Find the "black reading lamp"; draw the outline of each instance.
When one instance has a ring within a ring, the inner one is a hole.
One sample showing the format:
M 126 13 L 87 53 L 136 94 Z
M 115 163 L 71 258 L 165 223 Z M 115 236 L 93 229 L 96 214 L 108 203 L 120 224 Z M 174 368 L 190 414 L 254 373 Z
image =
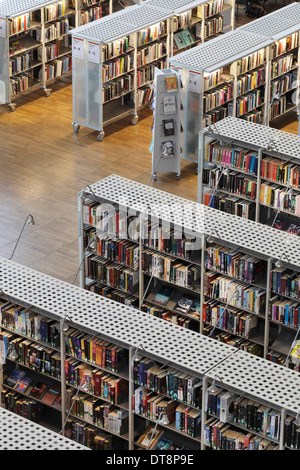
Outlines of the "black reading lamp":
M 20 240 L 23 232 L 25 228 L 26 224 L 31 225 L 35 225 L 35 222 L 33 216 L 30 214 L 28 214 L 26 218 L 20 233 L 15 245 L 15 246 L 11 255 L 8 259 L 11 260 L 13 257 Z

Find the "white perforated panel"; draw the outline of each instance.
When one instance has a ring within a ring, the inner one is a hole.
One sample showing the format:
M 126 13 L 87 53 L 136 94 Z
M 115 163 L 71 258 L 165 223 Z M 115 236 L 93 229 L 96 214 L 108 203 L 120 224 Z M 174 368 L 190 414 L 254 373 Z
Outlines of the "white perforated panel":
M 187 329 L 183 329 L 165 321 L 85 290 L 4 259 L 0 259 L 0 287 L 8 297 L 17 299 L 23 303 L 32 305 L 41 311 L 47 312 L 59 318 L 70 317 L 79 328 L 88 329 L 108 337 L 117 343 L 135 347 L 142 345 L 149 352 L 183 368 L 188 368 L 196 374 L 202 374 L 232 353 L 236 352 L 235 348 L 217 342 L 211 338 L 207 338 Z
M 300 270 L 300 239 L 291 234 L 236 216 L 229 214 L 148 186 L 124 178 L 117 175 L 112 175 L 92 185 L 91 189 L 97 197 L 106 199 L 114 203 L 127 206 L 136 211 L 159 217 L 165 221 L 185 228 L 187 232 L 200 236 L 203 234 L 210 235 L 213 231 L 216 238 L 242 248 L 249 251 L 257 256 L 273 258 L 276 260 L 285 252 L 291 264 L 295 266 Z M 260 126 L 265 130 L 265 126 Z
M 295 2 L 258 19 L 240 27 L 239 30 L 242 30 L 257 34 L 274 39 L 279 39 L 286 35 L 294 32 L 299 31 L 300 17 L 300 4 Z
M 221 379 L 221 382 L 239 390 L 239 393 L 249 393 L 260 401 L 272 403 L 294 413 L 300 412 L 300 377 L 299 373 L 252 355 L 244 354 L 243 351 L 237 351 L 239 352 L 207 374 L 212 378 Z
M 170 58 L 169 61 L 172 65 L 187 68 L 186 69 L 210 72 L 220 67 L 231 63 L 236 60 L 245 56 L 246 55 L 270 45 L 272 41 L 268 39 L 264 39 L 260 36 L 256 35 L 240 30 L 234 30 L 193 48 L 187 51 Z
M 132 6 L 118 12 L 85 25 L 78 28 L 73 29 L 70 33 L 84 39 L 92 39 L 104 42 L 105 43 L 111 42 L 117 38 L 120 38 L 151 25 L 172 17 L 172 12 L 152 6 L 142 4 Z
M 163 2 L 160 0 L 146 0 L 143 4 L 151 5 L 169 10 L 170 10 L 174 13 L 179 14 L 193 8 L 205 3 L 207 3 L 207 0 L 195 0 L 191 1 L 183 0 L 164 0 Z
M 71 440 L 64 437 L 20 416 L 0 407 L 0 450 L 51 450 L 89 450 L 88 448 L 76 443 Z
M 43 7 L 54 3 L 54 0 L 15 0 L 0 0 L 0 14 L 4 16 L 10 17 L 14 17 Z

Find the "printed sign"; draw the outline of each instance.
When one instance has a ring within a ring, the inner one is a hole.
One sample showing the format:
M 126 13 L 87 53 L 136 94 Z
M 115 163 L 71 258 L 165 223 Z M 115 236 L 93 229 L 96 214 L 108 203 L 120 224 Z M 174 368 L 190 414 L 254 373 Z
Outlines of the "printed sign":
M 100 60 L 100 45 L 92 42 L 88 42 L 88 59 L 91 63 L 92 62 L 99 64 Z
M 73 57 L 83 59 L 84 57 L 84 40 L 76 38 L 73 37 L 72 50 Z
M 200 93 L 201 89 L 201 74 L 194 72 L 190 71 L 189 74 L 189 80 L 188 89 L 191 91 L 198 93 Z

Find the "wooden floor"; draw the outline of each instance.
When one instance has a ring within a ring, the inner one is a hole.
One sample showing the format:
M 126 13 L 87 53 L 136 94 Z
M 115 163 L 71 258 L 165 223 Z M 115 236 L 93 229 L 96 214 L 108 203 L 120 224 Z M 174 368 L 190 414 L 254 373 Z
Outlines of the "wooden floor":
M 27 95 L 18 101 L 18 109 L 13 113 L 5 106 L 0 106 L 0 256 L 7 258 L 11 256 L 12 251 L 27 214 L 32 214 L 37 225 L 26 227 L 13 259 L 15 261 L 61 279 L 72 282 L 78 266 L 77 194 L 86 184 L 90 184 L 113 173 L 147 184 L 151 176 L 151 155 L 150 150 L 152 113 L 149 109 L 140 114 L 140 119 L 137 126 L 130 125 L 130 118 L 126 118 L 113 124 L 106 128 L 106 136 L 102 144 L 96 141 L 97 133 L 83 127 L 78 134 L 74 134 L 72 127 L 72 88 L 70 79 L 63 79 L 55 84 L 51 96 L 46 98 L 40 90 Z M 151 184 L 156 187 L 189 199 L 196 200 L 197 185 L 196 168 L 194 164 L 183 163 L 181 179 L 177 182 L 174 175 L 159 175 L 158 181 Z M 277 127 L 292 133 L 298 133 L 298 122 L 293 115 L 275 123 Z M 248 20 L 241 11 L 238 25 Z M 274 8 L 270 2 L 269 11 Z

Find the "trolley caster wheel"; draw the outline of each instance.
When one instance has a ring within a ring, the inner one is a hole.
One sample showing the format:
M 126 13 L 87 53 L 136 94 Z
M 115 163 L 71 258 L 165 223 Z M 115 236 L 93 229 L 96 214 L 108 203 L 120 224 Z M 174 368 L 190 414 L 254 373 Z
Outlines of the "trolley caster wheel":
M 157 181 L 157 176 L 155 173 L 153 176 L 153 180 L 156 181 Z
M 80 129 L 80 126 L 77 124 L 73 124 L 72 127 L 73 125 L 73 129 L 74 133 L 78 133 Z
M 44 89 L 45 96 L 48 97 L 51 95 L 52 91 L 52 89 Z
M 137 125 L 139 118 L 138 117 L 134 117 L 133 119 L 132 117 L 131 123 L 133 126 Z
M 176 176 L 176 180 L 179 180 L 180 179 L 180 175 L 178 173 Z
M 10 103 L 8 106 L 11 112 L 14 112 L 16 109 L 16 104 L 14 103 Z
M 100 132 L 97 137 L 97 141 L 100 142 L 102 142 L 104 138 L 105 134 L 104 132 Z

